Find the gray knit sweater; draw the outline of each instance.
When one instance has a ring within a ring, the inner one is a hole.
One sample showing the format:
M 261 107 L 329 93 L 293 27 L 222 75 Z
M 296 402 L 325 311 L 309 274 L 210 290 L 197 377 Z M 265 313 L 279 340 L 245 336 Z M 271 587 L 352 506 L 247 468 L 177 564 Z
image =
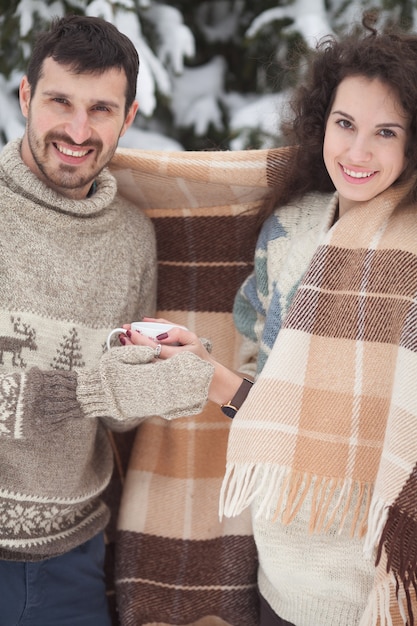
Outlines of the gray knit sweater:
M 112 470 L 112 454 L 106 428 L 124 430 L 133 427 L 146 417 L 155 414 L 170 418 L 200 411 L 206 400 L 212 367 L 189 353 L 168 361 L 154 361 L 152 349 L 137 347 L 117 347 L 107 352 L 104 341 L 111 328 L 153 313 L 155 305 L 156 263 L 155 239 L 151 221 L 137 209 L 116 195 L 116 182 L 107 170 L 97 178 L 97 192 L 84 200 L 71 200 L 54 192 L 33 175 L 20 158 L 20 140 L 5 146 L 0 156 L 0 206 L 2 227 L 0 247 L 0 559 L 36 560 L 61 554 L 89 539 L 106 526 L 109 514 L 100 497 L 109 481 Z

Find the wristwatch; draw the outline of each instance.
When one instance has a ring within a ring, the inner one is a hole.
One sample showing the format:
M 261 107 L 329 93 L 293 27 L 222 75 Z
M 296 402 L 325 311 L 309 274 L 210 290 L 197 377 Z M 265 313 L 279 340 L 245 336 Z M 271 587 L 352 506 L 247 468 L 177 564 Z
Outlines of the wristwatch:
M 247 396 L 253 384 L 249 379 L 243 378 L 242 382 L 233 398 L 227 403 L 221 405 L 221 410 L 226 416 L 230 418 L 234 418 L 238 410 L 239 410 Z

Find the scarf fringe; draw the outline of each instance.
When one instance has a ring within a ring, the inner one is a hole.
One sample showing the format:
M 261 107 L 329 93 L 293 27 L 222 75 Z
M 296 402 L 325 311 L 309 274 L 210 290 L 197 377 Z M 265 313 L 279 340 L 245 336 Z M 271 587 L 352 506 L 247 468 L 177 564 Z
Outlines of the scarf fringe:
M 374 496 L 370 506 L 368 518 L 368 527 L 364 543 L 364 556 L 369 559 L 374 558 L 374 553 L 375 547 L 379 544 L 383 529 L 386 523 L 388 515 L 388 510 L 385 502 L 380 498 Z
M 412 616 L 410 622 L 409 607 L 409 599 L 403 588 L 398 586 L 398 582 L 392 573 L 381 580 L 373 589 L 368 598 L 368 603 L 359 623 L 359 626 L 394 626 L 393 615 L 391 611 L 394 610 L 397 617 L 399 612 L 402 622 L 406 626 L 413 626 L 414 622 Z M 394 602 L 399 609 L 393 607 Z M 398 619 L 396 619 L 394 624 L 398 624 Z
M 373 589 L 368 599 L 368 603 L 359 623 L 359 626 L 393 626 L 393 622 L 390 610 L 390 604 L 392 584 L 388 578 L 385 581 Z M 403 614 L 400 605 L 400 609 L 402 616 Z
M 311 494 L 311 508 L 309 526 L 309 533 L 328 532 L 336 523 L 341 533 L 349 515 L 351 536 L 356 535 L 362 537 L 366 535 L 372 499 L 372 486 L 348 479 L 346 480 L 315 476 L 283 467 L 273 467 L 260 464 L 242 464 L 228 463 L 220 493 L 219 518 L 237 516 L 255 500 L 261 492 L 262 497 L 257 506 L 255 518 L 264 517 L 273 521 L 280 519 L 285 526 L 291 524 L 308 496 Z
M 266 509 L 265 514 L 267 518 L 271 517 L 270 503 L 272 502 L 272 492 L 275 492 L 274 486 L 281 483 L 285 469 L 275 468 L 271 469 L 271 474 L 263 471 L 263 466 L 253 463 L 240 465 L 239 470 L 234 463 L 227 463 L 225 475 L 221 486 L 219 506 L 219 518 L 237 516 L 250 505 L 257 495 L 263 488 L 268 479 L 268 485 L 266 494 L 263 500 L 263 504 L 258 511 L 258 517 Z M 254 489 L 255 483 L 258 483 L 258 487 Z
M 400 507 L 395 504 L 389 508 L 386 523 L 381 534 L 377 555 L 376 564 L 380 563 L 384 551 L 386 558 L 386 571 L 393 574 L 397 583 L 396 588 L 397 600 L 403 593 L 407 611 L 408 620 L 403 621 L 409 626 L 415 626 L 414 614 L 417 602 L 417 522 Z

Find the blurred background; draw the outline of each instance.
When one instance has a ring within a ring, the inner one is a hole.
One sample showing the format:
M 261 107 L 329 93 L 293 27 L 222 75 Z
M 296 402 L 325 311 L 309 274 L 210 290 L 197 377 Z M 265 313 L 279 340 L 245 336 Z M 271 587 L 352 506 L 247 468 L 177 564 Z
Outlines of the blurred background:
M 381 28 L 394 22 L 409 31 L 417 30 L 417 0 L 380 0 L 356 2 L 349 0 L 180 0 L 173 2 L 148 0 L 0 0 L 0 146 L 23 133 L 24 123 L 18 103 L 18 85 L 25 70 L 34 37 L 52 17 L 72 13 L 100 16 L 112 22 L 134 42 L 140 57 L 140 69 L 137 89 L 140 111 L 134 124 L 120 142 L 120 146 L 159 150 L 233 150 L 276 146 L 280 144 L 279 125 L 288 95 L 293 87 L 302 78 L 304 54 L 323 36 L 331 34 L 337 37 L 360 22 L 364 9 L 380 10 L 379 24 Z

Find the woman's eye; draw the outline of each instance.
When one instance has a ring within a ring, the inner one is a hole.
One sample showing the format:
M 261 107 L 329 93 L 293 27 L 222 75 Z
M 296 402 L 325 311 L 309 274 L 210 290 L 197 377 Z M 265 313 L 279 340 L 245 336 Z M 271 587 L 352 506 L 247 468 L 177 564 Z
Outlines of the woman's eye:
M 394 137 L 396 136 L 394 132 L 392 130 L 388 129 L 381 129 L 379 134 L 384 137 L 391 138 L 389 137 Z
M 348 129 L 352 127 L 352 125 L 350 121 L 345 119 L 340 119 L 342 120 L 338 120 L 337 124 L 342 128 L 344 128 Z

